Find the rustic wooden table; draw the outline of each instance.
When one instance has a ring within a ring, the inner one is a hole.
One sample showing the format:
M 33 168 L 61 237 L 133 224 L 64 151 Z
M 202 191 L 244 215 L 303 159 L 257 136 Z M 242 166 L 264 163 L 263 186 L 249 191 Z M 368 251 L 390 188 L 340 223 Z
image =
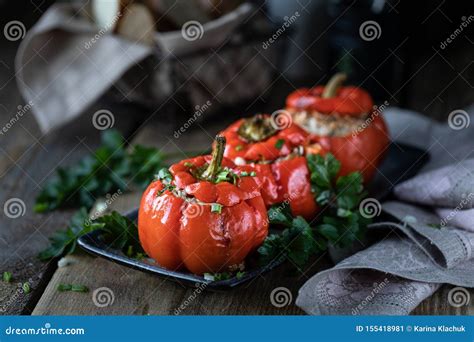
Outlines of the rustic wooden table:
M 13 283 L 0 282 L 0 314 L 71 315 L 134 314 L 138 315 L 155 314 L 163 315 L 172 314 L 183 305 L 182 314 L 262 314 L 291 315 L 304 313 L 293 303 L 282 308 L 277 308 L 270 304 L 270 293 L 275 287 L 284 286 L 291 290 L 294 299 L 300 286 L 314 273 L 330 266 L 327 256 L 321 256 L 301 275 L 296 276 L 286 267 L 281 267 L 235 290 L 219 292 L 204 292 L 191 301 L 194 289 L 104 260 L 81 253 L 74 256 L 76 262 L 66 267 L 57 267 L 57 259 L 45 264 L 37 260 L 37 253 L 48 245 L 48 238 L 55 231 L 64 227 L 74 211 L 59 211 L 47 214 L 35 214 L 32 209 L 35 197 L 44 183 L 54 172 L 57 167 L 72 164 L 97 146 L 99 132 L 90 124 L 93 107 L 86 115 L 76 122 L 54 133 L 42 137 L 31 114 L 26 115 L 4 134 L 0 135 L 0 205 L 11 198 L 21 198 L 27 207 L 25 215 L 15 219 L 0 215 L 0 272 L 12 270 L 14 277 Z M 403 92 L 411 95 L 403 99 L 403 104 L 438 118 L 445 117 L 449 111 L 467 104 L 474 98 L 472 86 L 466 86 L 465 79 L 472 81 L 472 53 L 463 52 L 449 56 L 435 52 L 430 56 L 420 56 L 411 62 L 412 77 L 403 84 Z M 219 124 L 207 123 L 205 127 L 198 124 L 180 139 L 169 139 L 173 129 L 157 120 L 145 121 L 136 107 L 118 106 L 113 111 L 116 116 L 116 125 L 131 142 L 160 147 L 168 151 L 196 149 L 208 146 L 213 135 L 232 119 L 224 116 Z M 17 45 L 9 43 L 0 49 L 2 53 L 0 64 L 0 117 L 2 125 L 10 120 L 17 107 L 23 103 L 14 82 L 13 58 Z M 443 286 L 436 294 L 424 301 L 413 313 L 430 315 L 463 314 L 474 314 L 474 304 L 460 308 L 451 307 L 446 299 L 450 286 Z M 55 289 L 59 283 L 77 283 L 86 285 L 92 290 L 101 287 L 108 287 L 113 291 L 115 299 L 112 305 L 101 308 L 94 305 L 90 294 L 68 292 L 63 294 Z M 123 212 L 138 206 L 139 193 L 120 196 L 114 204 L 115 208 Z M 27 294 L 20 290 L 16 283 L 30 281 L 32 291 Z M 440 75 L 438 71 L 448 65 L 454 71 Z M 291 88 L 280 78 L 284 92 Z M 279 108 L 269 102 L 267 108 Z M 101 108 L 104 104 L 99 102 L 94 108 Z M 154 119 L 160 119 L 160 114 L 155 113 Z M 393 98 L 391 104 L 397 103 L 398 99 Z
M 57 259 L 45 264 L 36 259 L 36 253 L 47 245 L 47 238 L 53 231 L 63 228 L 71 214 L 69 210 L 43 215 L 32 213 L 34 198 L 43 180 L 51 174 L 58 164 L 69 163 L 93 149 L 96 141 L 89 138 L 83 140 L 70 133 L 68 138 L 60 133 L 44 141 L 38 142 L 17 162 L 9 164 L 10 159 L 2 159 L 3 167 L 10 170 L 2 177 L 1 203 L 12 197 L 23 198 L 27 209 L 25 216 L 15 219 L 1 217 L 2 227 L 0 238 L 2 270 L 13 270 L 15 281 L 10 284 L 0 282 L 0 303 L 8 314 L 61 315 L 81 314 L 86 315 L 104 314 L 171 315 L 179 308 L 181 314 L 262 314 L 291 315 L 304 313 L 293 304 L 278 309 L 270 303 L 270 293 L 275 287 L 283 286 L 291 290 L 294 299 L 300 286 L 314 273 L 331 266 L 325 254 L 318 259 L 301 275 L 297 275 L 286 267 L 281 267 L 234 290 L 218 292 L 205 291 L 196 297 L 196 290 L 180 284 L 81 253 L 73 256 L 74 263 L 66 267 L 57 267 Z M 175 141 L 159 134 L 164 128 L 157 122 L 146 125 L 138 130 L 132 141 L 146 145 L 163 147 L 167 150 L 207 147 L 212 136 L 218 129 L 217 125 L 199 128 Z M 448 304 L 447 297 L 448 286 L 444 286 L 433 296 L 425 301 L 415 310 L 414 314 L 474 314 L 474 306 L 454 308 Z M 110 288 L 114 295 L 114 303 L 106 307 L 96 307 L 89 294 L 56 291 L 59 283 L 84 284 L 92 290 L 102 287 Z M 138 206 L 140 193 L 131 193 L 120 196 L 112 205 L 118 211 L 125 212 Z M 30 281 L 33 291 L 29 294 L 21 293 L 16 283 Z

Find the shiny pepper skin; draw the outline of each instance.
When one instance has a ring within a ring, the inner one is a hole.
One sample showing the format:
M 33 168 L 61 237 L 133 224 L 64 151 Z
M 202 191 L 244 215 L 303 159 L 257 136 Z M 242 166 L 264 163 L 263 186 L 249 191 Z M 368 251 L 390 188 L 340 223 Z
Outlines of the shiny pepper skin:
M 239 134 L 239 130 L 246 120 L 255 120 L 256 116 L 249 119 L 242 119 L 232 124 L 220 134 L 226 137 L 228 142 L 224 156 L 244 165 L 241 167 L 249 172 L 254 171 L 261 185 L 262 196 L 267 207 L 284 202 L 288 202 L 293 215 L 311 219 L 317 214 L 318 208 L 311 190 L 310 174 L 305 157 L 294 153 L 294 149 L 302 149 L 307 143 L 310 135 L 297 125 L 290 124 L 285 128 L 275 130 L 271 135 L 263 137 L 260 141 L 250 141 Z M 270 120 L 270 116 L 263 116 L 266 120 Z
M 330 80 L 327 86 L 318 86 L 312 89 L 298 89 L 288 96 L 286 102 L 287 110 L 292 113 L 296 123 L 306 128 L 310 134 L 310 141 L 319 144 L 324 151 L 331 152 L 341 163 L 340 175 L 346 175 L 357 170 L 362 173 L 365 183 L 369 182 L 373 177 L 384 156 L 390 141 L 389 134 L 384 120 L 381 114 L 373 108 L 374 103 L 368 92 L 363 89 L 352 86 L 341 87 L 340 85 L 345 79 L 344 75 L 338 74 Z M 363 123 L 356 129 L 344 135 L 325 135 L 311 129 L 311 125 L 306 120 L 317 120 L 314 113 L 331 116 L 335 119 L 332 124 L 344 123 L 344 117 L 360 118 Z M 300 122 L 298 118 L 302 112 L 307 112 L 310 118 Z
M 235 183 L 225 181 L 216 183 L 211 181 L 197 179 L 193 171 L 210 163 L 211 156 L 200 156 L 195 158 L 184 160 L 171 166 L 169 170 L 172 176 L 172 181 L 168 186 L 161 180 L 156 180 L 149 185 L 142 196 L 138 220 L 139 238 L 145 252 L 161 266 L 171 270 L 186 269 L 195 274 L 226 272 L 230 266 L 241 264 L 249 253 L 256 249 L 263 241 L 268 233 L 268 221 L 265 204 L 260 194 L 260 185 L 252 176 L 239 177 Z M 224 158 L 221 165 L 238 174 L 242 171 L 230 161 Z M 213 211 L 216 206 L 221 209 Z M 185 195 L 177 195 L 178 191 Z M 175 188 L 170 190 L 169 185 Z

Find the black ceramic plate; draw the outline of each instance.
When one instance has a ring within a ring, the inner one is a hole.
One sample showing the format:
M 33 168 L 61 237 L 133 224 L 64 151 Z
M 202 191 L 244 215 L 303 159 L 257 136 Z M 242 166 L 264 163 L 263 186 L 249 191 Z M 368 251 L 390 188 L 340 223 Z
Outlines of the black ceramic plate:
M 234 287 L 243 283 L 278 266 L 282 262 L 274 262 L 261 267 L 255 265 L 249 267 L 241 278 L 236 277 L 226 280 L 212 281 L 200 276 L 190 273 L 182 271 L 171 271 L 161 267 L 151 261 L 131 259 L 119 250 L 114 249 L 108 246 L 101 237 L 102 232 L 98 230 L 87 234 L 79 238 L 78 242 L 81 247 L 92 254 L 106 258 L 110 260 L 126 266 L 151 273 L 182 283 L 195 286 L 201 285 L 211 289 L 226 289 Z M 427 152 L 416 148 L 401 144 L 392 143 L 389 148 L 387 156 L 378 171 L 374 179 L 368 187 L 370 196 L 380 200 L 389 195 L 394 185 L 404 180 L 413 176 L 428 161 L 429 157 Z M 138 210 L 134 210 L 126 216 L 130 219 L 136 222 Z

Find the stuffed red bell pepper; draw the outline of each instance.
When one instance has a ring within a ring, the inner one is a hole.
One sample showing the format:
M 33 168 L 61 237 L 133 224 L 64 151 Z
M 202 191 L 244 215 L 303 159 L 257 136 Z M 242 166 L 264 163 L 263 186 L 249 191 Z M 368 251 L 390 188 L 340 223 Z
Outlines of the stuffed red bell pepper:
M 225 156 L 249 171 L 254 171 L 262 184 L 262 196 L 267 206 L 284 202 L 288 202 L 293 215 L 300 215 L 308 219 L 314 217 L 317 212 L 318 208 L 311 190 L 310 174 L 304 154 L 304 147 L 308 140 L 308 133 L 296 125 L 291 123 L 291 118 L 285 111 L 281 111 L 272 116 L 259 114 L 253 117 L 239 120 L 219 134 L 225 136 L 228 142 L 225 152 Z
M 343 74 L 337 74 L 324 86 L 320 86 L 310 89 L 299 89 L 289 95 L 286 102 L 287 110 L 292 114 L 294 122 L 312 134 L 311 141 L 320 143 L 324 150 L 331 152 L 341 163 L 341 176 L 354 171 L 360 171 L 363 175 L 365 183 L 371 179 L 383 157 L 389 143 L 389 135 L 384 121 L 379 111 L 375 110 L 372 98 L 366 90 L 353 86 L 341 86 L 347 76 Z
M 174 270 L 184 268 L 196 274 L 202 274 L 206 272 L 224 272 L 241 265 L 248 254 L 259 246 L 268 234 L 268 222 L 266 208 L 260 193 L 260 185 L 249 173 L 236 166 L 233 162 L 223 157 L 225 146 L 225 138 L 217 137 L 212 156 L 201 156 L 176 163 L 168 169 L 161 170 L 156 181 L 151 183 L 142 196 L 138 220 L 139 238 L 145 252 L 163 267 Z

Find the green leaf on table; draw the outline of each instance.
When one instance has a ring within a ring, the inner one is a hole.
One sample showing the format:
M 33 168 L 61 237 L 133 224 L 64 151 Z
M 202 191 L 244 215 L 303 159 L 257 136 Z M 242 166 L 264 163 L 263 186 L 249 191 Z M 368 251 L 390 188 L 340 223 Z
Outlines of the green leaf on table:
M 75 251 L 77 238 L 87 233 L 101 227 L 89 220 L 89 216 L 86 208 L 82 208 L 74 214 L 69 222 L 68 227 L 64 230 L 57 231 L 49 238 L 50 242 L 50 246 L 38 254 L 39 260 L 46 261 L 55 257 L 58 257 L 64 254 L 69 254 Z
M 153 178 L 153 175 L 161 168 L 165 165 L 165 156 L 155 148 L 151 147 L 147 147 L 139 145 L 134 145 L 131 153 L 130 154 L 130 174 L 131 180 L 141 188 L 145 188 L 150 182 Z
M 342 247 L 351 245 L 357 239 L 361 239 L 370 220 L 363 217 L 358 209 L 360 202 L 367 196 L 363 186 L 363 180 L 362 175 L 358 172 L 354 172 L 344 176 L 337 176 L 340 169 L 340 164 L 331 153 L 324 156 L 316 155 L 310 155 L 307 157 L 308 163 L 308 167 L 311 173 L 310 177 L 316 201 L 321 208 L 322 224 L 317 225 L 317 231 L 325 237 L 332 244 Z
M 95 223 L 101 225 L 100 229 L 104 231 L 104 237 L 107 241 L 108 245 L 113 248 L 123 250 L 125 253 L 132 245 L 132 249 L 138 253 L 142 253 L 143 251 L 139 242 L 138 229 L 135 223 L 126 217 L 114 211 L 110 214 L 102 216 L 93 221 Z
M 83 158 L 73 166 L 58 169 L 52 179 L 48 181 L 36 199 L 34 210 L 39 213 L 65 207 L 84 207 L 88 209 L 92 208 L 97 198 L 102 197 L 112 192 L 128 190 L 131 182 L 141 188 L 146 187 L 160 168 L 164 167 L 165 156 L 154 148 L 136 145 L 130 150 L 126 150 L 126 142 L 118 131 L 109 129 L 103 132 L 100 146 L 94 153 Z
M 7 271 L 4 271 L 3 274 L 3 281 L 8 283 L 11 282 L 13 277 L 11 272 Z
M 57 291 L 61 292 L 65 292 L 69 291 L 74 292 L 85 293 L 89 292 L 89 288 L 87 286 L 79 284 L 58 284 L 57 289 Z
M 263 244 L 259 247 L 258 252 L 260 256 L 260 260 L 262 264 L 267 264 L 279 260 L 288 260 L 298 267 L 300 267 L 307 263 L 310 257 L 319 250 L 321 249 L 310 225 L 304 218 L 299 216 L 292 219 L 288 228 L 287 228 L 280 233 L 270 234 L 265 240 Z
M 125 252 L 130 249 L 134 251 L 132 257 L 138 256 L 144 253 L 139 243 L 138 234 L 138 230 L 134 222 L 116 212 L 102 216 L 94 220 L 90 220 L 86 208 L 81 208 L 71 219 L 67 228 L 56 232 L 50 239 L 50 246 L 38 254 L 39 260 L 46 261 L 65 254 L 72 254 L 76 249 L 77 245 L 76 240 L 83 235 L 95 230 L 100 229 L 104 231 L 104 236 L 112 248 L 120 249 Z

